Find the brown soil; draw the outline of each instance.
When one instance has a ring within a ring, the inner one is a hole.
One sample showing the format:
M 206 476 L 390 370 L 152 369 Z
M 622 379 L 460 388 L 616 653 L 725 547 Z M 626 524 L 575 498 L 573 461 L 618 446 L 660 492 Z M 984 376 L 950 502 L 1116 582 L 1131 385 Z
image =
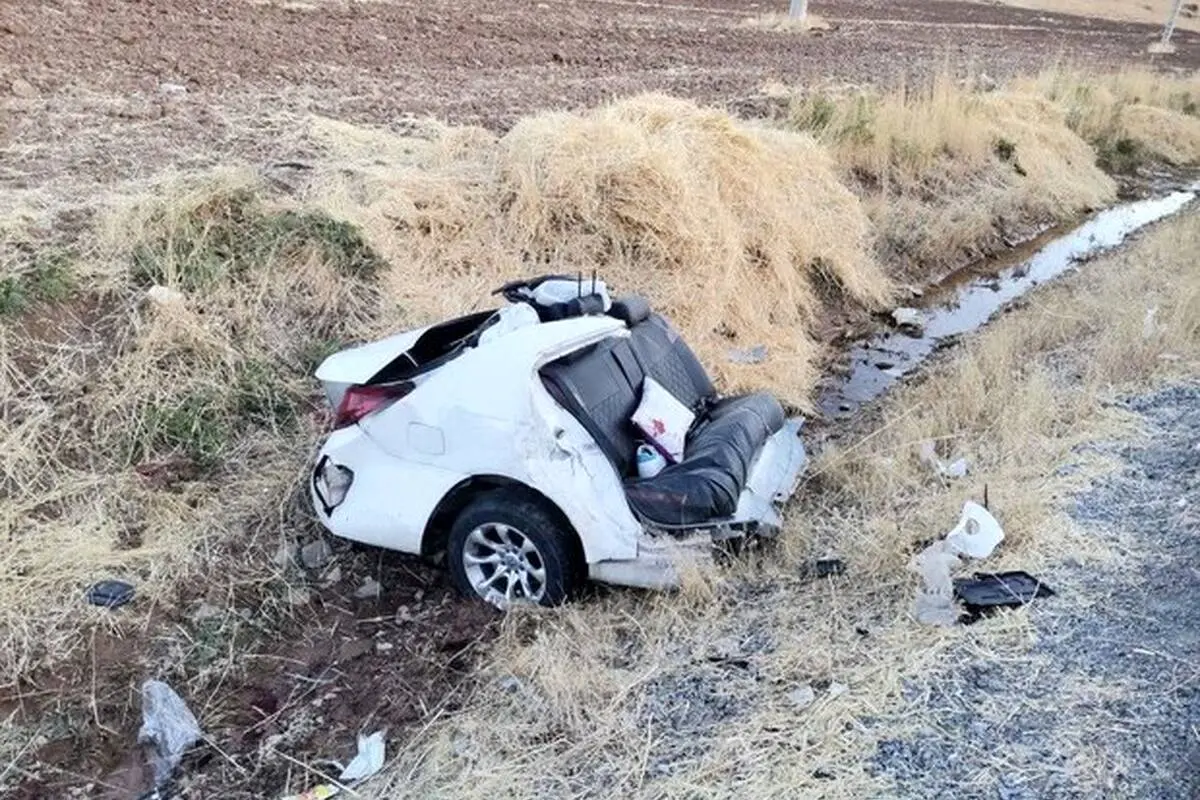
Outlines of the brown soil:
M 393 748 L 407 727 L 457 706 L 456 686 L 472 666 L 477 645 L 494 632 L 498 611 L 456 595 L 440 572 L 410 557 L 353 547 L 336 556 L 340 579 L 329 585 L 314 574 L 285 590 L 298 600 L 282 617 L 264 611 L 262 587 L 251 588 L 230 608 L 212 609 L 212 615 L 152 615 L 142 636 L 94 633 L 87 662 L 69 666 L 0 700 L 0 712 L 22 722 L 63 716 L 73 733 L 50 740 L 24 766 L 28 774 L 13 798 L 66 797 L 71 789 L 85 787 L 87 796 L 129 800 L 153 787 L 144 756 L 135 743 L 141 717 L 138 687 L 147 676 L 179 673 L 179 680 L 168 679 L 202 721 L 206 741 L 185 758 L 178 787 L 184 797 L 259 798 L 297 792 L 339 772 L 329 761 L 345 764 L 354 756 L 356 734 L 384 729 Z M 371 576 L 384 587 L 378 598 L 358 599 L 354 592 Z M 91 696 L 90 708 L 78 708 L 73 699 Z M 193 597 L 204 597 L 205 588 L 197 586 Z M 181 659 L 177 643 L 187 642 Z
M 1165 68 L 1193 69 L 1200 65 L 1200 33 L 1179 31 L 1175 55 L 1149 57 L 1145 48 L 1158 34 L 1156 27 L 969 3 L 926 0 L 840 0 L 814 4 L 812 10 L 834 24 L 834 30 L 816 36 L 747 29 L 740 23 L 784 4 L 710 0 L 653 3 L 640 0 L 560 0 L 493 3 L 486 0 L 398 0 L 387 2 L 248 0 L 206 4 L 187 0 L 49 0 L 0 10 L 0 91 L 12 150 L 0 163 L 0 187 L 25 188 L 65 177 L 105 181 L 139 175 L 162 164 L 189 166 L 224 158 L 281 156 L 271 147 L 285 111 L 310 110 L 348 119 L 386 124 L 403 115 L 422 114 L 501 129 L 532 110 L 581 106 L 637 91 L 660 90 L 721 105 L 751 95 L 769 79 L 800 84 L 826 80 L 892 84 L 949 64 L 999 78 L 1062 58 L 1090 64 L 1151 61 Z

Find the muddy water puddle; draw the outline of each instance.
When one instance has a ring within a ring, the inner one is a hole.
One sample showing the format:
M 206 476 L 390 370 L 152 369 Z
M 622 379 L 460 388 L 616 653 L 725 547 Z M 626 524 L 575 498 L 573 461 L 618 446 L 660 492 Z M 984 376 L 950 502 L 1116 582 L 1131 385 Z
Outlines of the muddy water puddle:
M 850 346 L 848 354 L 848 372 L 824 389 L 818 403 L 823 416 L 834 419 L 848 417 L 922 364 L 929 356 L 961 335 L 977 329 L 1034 287 L 1054 280 L 1075 267 L 1123 243 L 1131 235 L 1150 224 L 1176 214 L 1195 199 L 1200 183 L 1158 197 L 1128 202 L 1103 211 L 1078 226 L 1064 232 L 1051 231 L 999 259 L 985 261 L 954 274 L 926 293 L 924 304 L 918 308 L 919 325 L 885 331 Z

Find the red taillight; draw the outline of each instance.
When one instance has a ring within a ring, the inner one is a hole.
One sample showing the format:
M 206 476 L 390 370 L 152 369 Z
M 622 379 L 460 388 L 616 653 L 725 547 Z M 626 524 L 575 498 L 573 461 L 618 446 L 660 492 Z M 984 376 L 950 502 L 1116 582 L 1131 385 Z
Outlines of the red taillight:
M 346 392 L 335 414 L 334 429 L 340 429 L 356 423 L 371 413 L 403 397 L 411 391 L 414 386 L 410 383 L 403 384 L 352 386 Z

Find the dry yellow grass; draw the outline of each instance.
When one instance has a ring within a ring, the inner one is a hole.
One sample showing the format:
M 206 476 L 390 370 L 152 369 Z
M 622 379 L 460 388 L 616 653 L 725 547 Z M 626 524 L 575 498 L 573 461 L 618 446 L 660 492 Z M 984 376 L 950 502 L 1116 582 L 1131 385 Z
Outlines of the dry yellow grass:
M 1087 142 L 1067 128 L 1062 110 L 1030 93 L 973 91 L 943 73 L 927 86 L 881 94 L 871 90 L 790 93 L 789 125 L 810 131 L 833 150 L 836 159 L 861 197 L 876 227 L 879 256 L 892 267 L 915 275 L 946 268 L 994 250 L 1031 227 L 1065 219 L 1108 203 L 1115 195 L 1115 183 L 1095 165 L 1095 156 Z
M 1044 96 L 1063 110 L 1068 125 L 1096 148 L 1102 160 L 1115 167 L 1132 166 L 1145 159 L 1157 159 L 1180 165 L 1200 164 L 1200 75 L 1170 76 L 1148 70 L 1130 69 L 1104 75 L 1096 75 L 1067 67 L 1046 70 L 1036 77 L 1015 82 L 1015 90 Z
M 818 351 L 807 333 L 826 308 L 821 298 L 839 294 L 853 302 L 879 307 L 890 294 L 890 283 L 871 255 L 869 224 L 855 196 L 842 184 L 830 155 L 808 135 L 755 126 L 685 101 L 649 94 L 582 114 L 548 114 L 526 119 L 500 139 L 474 129 L 434 131 L 416 166 L 402 147 L 397 164 L 352 174 L 333 168 L 315 184 L 306 200 L 358 223 L 394 266 L 383 282 L 397 304 L 438 316 L 482 299 L 487 288 L 529 270 L 574 272 L 595 270 L 621 290 L 642 293 L 672 318 L 727 386 L 759 385 L 771 376 L 786 399 L 804 406 Z M 344 163 L 345 150 L 359 147 L 353 137 L 343 142 L 342 129 L 320 124 L 311 134 L 324 141 L 335 164 Z M 772 357 L 763 365 L 734 365 L 724 357 L 730 347 L 767 344 Z M 423 279 L 432 273 L 442 277 L 436 284 Z
M 790 796 L 856 797 L 886 795 L 888 785 L 865 769 L 880 737 L 904 736 L 899 710 L 913 726 L 921 724 L 921 706 L 900 700 L 901 681 L 937 666 L 941 652 L 964 641 L 981 654 L 1004 651 L 1008 659 L 1022 658 L 1034 636 L 1023 613 L 1010 614 L 966 629 L 936 630 L 918 626 L 909 615 L 917 579 L 904 568 L 917 542 L 950 529 L 965 498 L 981 496 L 984 484 L 1009 536 L 987 567 L 1039 570 L 1068 557 L 1085 562 L 1116 557 L 1107 547 L 1079 534 L 1062 511 L 1064 496 L 1105 465 L 1072 451 L 1082 441 L 1135 434 L 1129 419 L 1103 403 L 1116 392 L 1170 374 L 1200 375 L 1199 268 L 1191 255 L 1200 244 L 1200 215 L 1166 223 L 1127 252 L 1103 259 L 989 328 L 920 384 L 897 392 L 851 443 L 818 459 L 811 482 L 791 512 L 782 551 L 711 578 L 704 590 L 664 597 L 620 593 L 584 606 L 512 614 L 471 701 L 463 711 L 436 721 L 400 752 L 387 780 L 373 786 L 374 797 L 486 797 L 501 785 L 510 797 L 569 796 L 591 793 L 637 797 L 741 796 L 755 798 Z M 918 461 L 919 445 L 929 440 L 971 461 L 971 477 L 946 485 Z M 805 581 L 799 571 L 804 559 L 828 552 L 846 555 L 854 583 Z M 1081 750 L 1067 764 L 1071 786 L 1102 793 L 1104 776 Z M 789 695 L 797 686 L 832 681 L 845 691 L 819 690 L 812 705 L 797 709 Z M 1146 308 L 1157 307 L 1161 325 L 1146 333 Z M 892 722 L 884 732 L 862 720 L 882 715 Z M 1084 468 L 1065 478 L 1056 468 L 1083 460 Z

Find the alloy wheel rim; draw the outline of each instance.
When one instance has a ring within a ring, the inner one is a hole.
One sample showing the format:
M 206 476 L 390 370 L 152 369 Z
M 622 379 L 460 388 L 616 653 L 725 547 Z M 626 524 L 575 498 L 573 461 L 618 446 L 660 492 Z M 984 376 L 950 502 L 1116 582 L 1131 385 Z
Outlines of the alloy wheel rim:
M 546 571 L 544 559 L 534 543 L 520 529 L 501 523 L 486 523 L 475 528 L 467 536 L 463 550 L 463 564 L 468 581 L 480 597 L 498 607 L 506 608 L 516 602 L 540 603 L 546 591 Z

